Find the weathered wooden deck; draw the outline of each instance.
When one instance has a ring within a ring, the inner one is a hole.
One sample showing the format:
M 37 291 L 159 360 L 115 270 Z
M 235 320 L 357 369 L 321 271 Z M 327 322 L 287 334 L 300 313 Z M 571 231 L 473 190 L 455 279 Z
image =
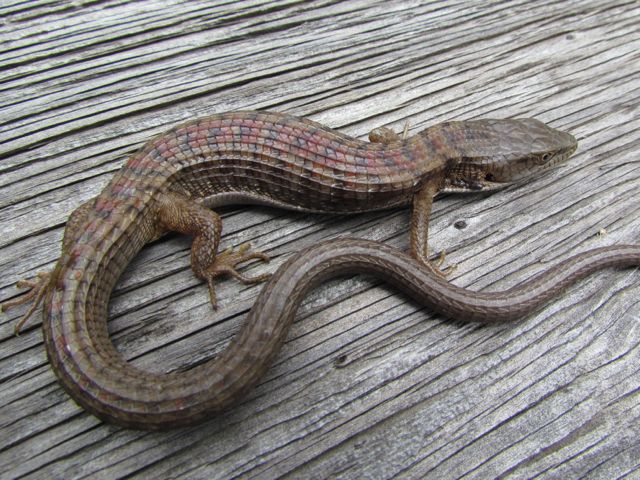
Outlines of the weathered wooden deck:
M 534 116 L 579 138 L 579 152 L 565 165 L 526 184 L 488 196 L 447 196 L 436 202 L 431 226 L 433 250 L 446 248 L 457 267 L 452 282 L 475 289 L 505 289 L 575 252 L 602 245 L 638 242 L 640 229 L 640 4 L 632 1 L 528 2 L 247 1 L 241 2 L 4 0 L 0 8 L 0 157 L 0 302 L 16 296 L 15 281 L 54 264 L 66 217 L 77 205 L 95 195 L 127 157 L 150 137 L 185 119 L 233 109 L 268 109 L 303 115 L 363 139 L 371 128 L 386 124 L 398 129 L 409 119 L 412 132 L 446 119 Z M 13 325 L 26 308 L 15 309 L 0 317 L 0 478 L 392 478 L 640 478 L 640 271 L 606 270 L 580 283 L 541 312 L 515 324 L 486 327 L 433 315 L 391 288 L 362 276 L 334 281 L 316 290 L 306 302 L 275 365 L 246 401 L 227 414 L 196 427 L 163 433 L 129 431 L 102 423 L 78 407 L 57 384 L 45 356 L 38 313 L 20 337 L 12 336 Z M 136 365 L 158 371 L 186 368 L 216 355 L 235 333 L 260 289 L 225 280 L 219 284 L 220 311 L 211 311 L 206 290 L 188 269 L 189 239 L 171 236 L 146 248 L 124 275 L 113 297 L 109 327 L 118 348 Z M 226 209 L 224 246 L 250 241 L 273 256 L 272 264 L 249 267 L 250 274 L 275 270 L 291 254 L 322 239 L 347 235 L 375 239 L 406 250 L 409 212 L 400 210 L 343 218 L 300 214 L 259 207 Z

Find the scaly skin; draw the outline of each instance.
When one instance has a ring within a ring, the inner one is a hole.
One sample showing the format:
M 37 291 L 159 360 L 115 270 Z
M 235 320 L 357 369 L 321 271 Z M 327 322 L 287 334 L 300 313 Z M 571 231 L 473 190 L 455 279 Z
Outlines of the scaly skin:
M 282 343 L 290 317 L 274 310 L 252 311 L 253 325 L 243 328 L 237 339 L 216 359 L 183 373 L 158 374 L 142 371 L 128 364 L 113 347 L 107 333 L 107 306 L 112 289 L 125 267 L 143 246 L 169 229 L 194 236 L 191 261 L 194 273 L 208 283 L 212 304 L 216 304 L 214 279 L 226 273 L 246 282 L 264 281 L 265 276 L 246 278 L 235 269 L 238 264 L 251 259 L 268 260 L 265 254 L 245 249 L 217 254 L 221 228 L 220 217 L 202 205 L 253 202 L 312 212 L 353 213 L 412 204 L 411 249 L 415 267 L 447 286 L 428 262 L 427 233 L 432 197 L 440 191 L 475 191 L 496 189 L 563 161 L 576 149 L 575 138 L 532 119 L 449 122 L 433 126 L 406 140 L 385 129 L 372 133 L 373 144 L 357 140 L 305 119 L 268 112 L 231 112 L 185 123 L 154 139 L 133 156 L 96 198 L 78 208 L 70 217 L 65 231 L 61 256 L 52 272 L 42 274 L 37 282 L 22 284 L 33 289 L 23 299 L 5 303 L 4 308 L 34 299 L 34 307 L 45 296 L 43 325 L 48 358 L 62 385 L 79 404 L 102 419 L 131 427 L 157 429 L 198 422 L 210 414 L 233 405 L 260 377 Z

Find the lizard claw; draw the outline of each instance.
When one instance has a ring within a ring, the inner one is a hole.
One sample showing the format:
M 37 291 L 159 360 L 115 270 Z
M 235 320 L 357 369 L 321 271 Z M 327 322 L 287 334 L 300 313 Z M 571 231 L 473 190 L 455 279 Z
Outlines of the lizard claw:
M 220 276 L 229 275 L 246 284 L 258 283 L 267 280 L 272 274 L 265 274 L 254 276 L 247 276 L 238 272 L 237 267 L 239 264 L 254 259 L 258 259 L 268 263 L 270 259 L 265 253 L 257 251 L 250 251 L 250 243 L 244 243 L 238 247 L 236 252 L 231 247 L 217 255 L 214 262 L 206 271 L 204 275 L 207 282 L 210 296 L 210 300 L 213 308 L 217 310 L 217 300 L 214 279 Z
M 446 255 L 446 251 L 442 250 L 435 261 L 430 262 L 432 269 L 440 276 L 445 279 L 451 275 L 457 268 L 457 265 L 452 265 L 447 267 L 443 269 L 441 267 L 445 261 Z
M 48 290 L 50 284 L 51 272 L 42 271 L 37 273 L 35 279 L 31 280 L 23 279 L 18 281 L 15 285 L 19 288 L 28 288 L 29 290 L 17 298 L 0 304 L 0 311 L 3 312 L 19 305 L 27 303 L 33 300 L 32 304 L 26 313 L 19 319 L 14 328 L 14 332 L 17 337 L 26 322 L 38 307 Z

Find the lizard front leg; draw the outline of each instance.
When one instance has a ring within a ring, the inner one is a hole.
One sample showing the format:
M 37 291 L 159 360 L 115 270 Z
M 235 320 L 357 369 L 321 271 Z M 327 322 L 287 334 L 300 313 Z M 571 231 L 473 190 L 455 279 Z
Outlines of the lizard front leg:
M 217 301 L 214 278 L 224 275 L 230 275 L 243 283 L 248 284 L 261 282 L 270 277 L 269 273 L 252 277 L 245 276 L 237 271 L 237 266 L 241 263 L 254 259 L 259 259 L 268 263 L 269 258 L 264 252 L 250 251 L 248 244 L 243 244 L 235 251 L 229 249 L 217 254 L 222 228 L 221 218 L 213 211 L 180 195 L 168 193 L 159 197 L 156 209 L 156 214 L 160 228 L 193 236 L 193 241 L 191 251 L 191 268 L 197 277 L 207 282 L 212 306 L 217 309 Z
M 445 251 L 441 252 L 438 259 L 434 262 L 429 261 L 428 246 L 428 232 L 430 215 L 434 196 L 438 193 L 440 189 L 436 182 L 427 182 L 422 187 L 413 197 L 412 206 L 412 212 L 410 228 L 410 255 L 440 275 L 445 277 L 455 270 L 455 266 L 441 270 L 440 268 L 445 259 Z
M 412 215 L 410 229 L 410 254 L 417 260 L 428 267 L 441 276 L 448 276 L 455 268 L 455 266 L 441 270 L 440 267 L 444 262 L 446 254 L 444 249 L 440 254 L 438 259 L 434 262 L 429 260 L 428 248 L 428 236 L 429 220 L 434 196 L 438 193 L 440 189 L 436 181 L 426 182 L 414 196 L 412 202 Z M 387 127 L 379 127 L 373 130 L 369 134 L 369 142 L 387 145 L 405 140 L 408 134 L 408 121 L 404 127 L 402 136 Z
M 406 139 L 408 135 L 409 123 L 405 121 L 405 124 L 402 135 L 400 135 L 391 129 L 387 127 L 379 127 L 374 129 L 369 132 L 368 138 L 371 143 L 377 143 L 387 145 L 394 143 L 400 142 Z

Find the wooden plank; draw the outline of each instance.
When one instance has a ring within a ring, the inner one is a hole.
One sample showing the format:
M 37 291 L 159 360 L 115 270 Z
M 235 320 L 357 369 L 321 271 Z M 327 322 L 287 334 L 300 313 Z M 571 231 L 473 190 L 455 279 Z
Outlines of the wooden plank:
M 303 1 L 188 2 L 142 1 L 4 2 L 1 9 L 0 93 L 0 302 L 17 295 L 14 282 L 54 264 L 68 213 L 97 193 L 127 158 L 149 138 L 182 121 L 216 112 L 240 109 L 269 109 L 303 115 L 363 139 L 370 129 L 384 124 L 399 130 L 409 120 L 412 133 L 446 119 L 534 116 L 579 138 L 579 150 L 568 163 L 529 182 L 492 195 L 446 196 L 436 202 L 431 223 L 433 249 L 447 249 L 449 261 L 459 265 L 451 281 L 475 289 L 505 289 L 576 252 L 602 245 L 637 242 L 640 229 L 640 115 L 640 7 L 632 1 L 534 2 Z M 604 271 L 580 283 L 540 312 L 516 324 L 486 327 L 433 315 L 380 282 L 358 276 L 326 283 L 306 300 L 284 348 L 264 380 L 239 407 L 200 426 L 163 433 L 135 432 L 104 424 L 79 408 L 58 386 L 46 360 L 38 315 L 19 338 L 11 332 L 24 307 L 0 317 L 0 476 L 8 478 L 174 478 L 350 478 L 635 477 L 640 469 L 639 280 L 638 269 Z M 188 268 L 189 239 L 172 236 L 146 247 L 125 273 L 112 297 L 109 327 L 116 346 L 135 365 L 157 371 L 183 369 L 214 357 L 236 332 L 261 288 L 223 280 L 217 290 L 222 308 L 212 313 L 205 290 Z M 274 257 L 270 265 L 250 265 L 247 274 L 273 271 L 292 254 L 327 237 L 352 236 L 375 239 L 406 250 L 409 212 L 400 210 L 341 218 L 300 214 L 259 207 L 225 209 L 225 247 L 249 241 Z

